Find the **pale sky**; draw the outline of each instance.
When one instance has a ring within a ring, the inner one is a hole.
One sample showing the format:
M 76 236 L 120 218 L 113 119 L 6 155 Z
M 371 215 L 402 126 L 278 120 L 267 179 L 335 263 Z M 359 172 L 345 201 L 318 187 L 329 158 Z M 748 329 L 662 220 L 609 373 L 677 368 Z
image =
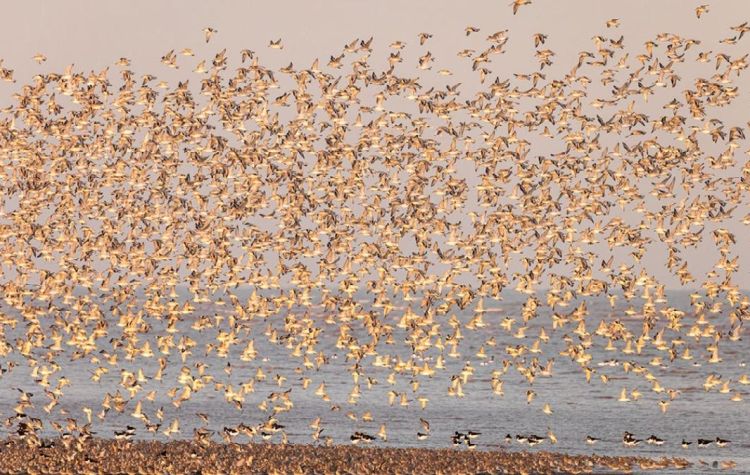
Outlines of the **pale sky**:
M 545 45 L 556 53 L 554 65 L 542 72 L 563 75 L 575 62 L 580 51 L 593 49 L 593 35 L 625 36 L 625 48 L 634 56 L 642 52 L 644 43 L 663 31 L 701 40 L 700 50 L 722 51 L 738 58 L 750 50 L 750 34 L 733 47 L 720 44 L 719 40 L 736 34 L 728 28 L 750 19 L 750 1 L 709 1 L 710 11 L 697 20 L 694 10 L 702 1 L 668 0 L 628 0 L 623 2 L 535 0 L 513 16 L 509 0 L 459 2 L 440 0 L 382 0 L 282 1 L 264 2 L 172 0 L 168 1 L 138 0 L 115 2 L 76 0 L 72 1 L 25 1 L 4 3 L 0 34 L 2 67 L 15 70 L 17 84 L 28 83 L 36 73 L 62 70 L 72 63 L 78 71 L 99 71 L 108 66 L 115 73 L 114 62 L 121 57 L 128 57 L 136 74 L 154 73 L 162 79 L 187 77 L 197 62 L 227 47 L 229 57 L 237 59 L 243 47 L 257 52 L 263 65 L 277 69 L 293 61 L 296 67 L 307 67 L 318 57 L 323 65 L 353 39 L 374 37 L 371 64 L 384 63 L 389 51 L 388 44 L 399 39 L 406 42 L 405 63 L 430 50 L 436 58 L 436 69 L 446 67 L 455 73 L 447 82 L 476 84 L 475 74 L 455 55 L 460 49 L 484 47 L 487 34 L 509 29 L 507 52 L 489 65 L 495 74 L 505 78 L 515 72 L 528 73 L 537 70 L 532 34 L 539 32 L 549 35 Z M 733 80 L 740 88 L 740 95 L 733 106 L 716 114 L 729 125 L 748 126 L 748 75 Z M 688 258 L 697 278 L 714 263 L 719 254 L 710 252 L 713 245 L 710 236 L 704 235 L 704 246 Z M 195 49 L 196 58 L 179 58 L 184 67 L 176 73 L 158 62 L 165 52 L 187 47 Z M 750 287 L 750 256 L 740 251 L 740 270 L 734 278 L 744 289 Z M 750 242 L 750 228 L 738 222 L 750 209 L 738 209 L 731 230 L 737 234 L 738 242 Z M 10 105 L 15 85 L 0 82 L 0 106 Z M 207 46 L 202 29 L 209 26 L 219 31 Z M 419 46 L 417 35 L 423 31 L 434 35 L 424 47 Z M 268 41 L 281 38 L 285 48 L 281 51 L 268 49 Z M 621 26 L 616 30 L 606 28 L 605 21 L 611 18 L 620 18 Z M 31 59 L 36 53 L 44 53 L 49 59 L 40 66 Z M 463 30 L 471 24 L 482 31 L 467 38 Z M 742 164 L 746 159 L 746 143 L 735 153 Z M 411 77 L 424 74 L 415 67 Z M 430 85 L 431 78 L 419 82 Z
M 710 12 L 697 19 L 693 9 L 702 2 L 679 0 L 632 0 L 620 2 L 592 0 L 561 1 L 553 0 L 535 0 L 513 16 L 508 0 L 459 2 L 442 0 L 381 1 L 330 0 L 254 2 L 218 0 L 209 2 L 192 0 L 105 2 L 90 0 L 55 2 L 30 0 L 19 2 L 4 2 L 0 39 L 5 45 L 0 56 L 21 74 L 65 66 L 73 62 L 84 68 L 103 68 L 121 56 L 129 57 L 145 68 L 158 64 L 159 56 L 172 48 L 193 47 L 199 55 L 203 44 L 202 27 L 211 26 L 219 30 L 208 51 L 223 47 L 238 49 L 247 47 L 262 53 L 262 59 L 270 65 L 274 56 L 305 62 L 315 57 L 338 52 L 346 41 L 375 36 L 375 47 L 400 39 L 413 46 L 417 43 L 416 34 L 423 31 L 436 35 L 429 41 L 433 51 L 452 52 L 465 42 L 464 28 L 470 24 L 482 30 L 473 37 L 475 44 L 492 32 L 509 28 L 512 43 L 526 42 L 525 49 L 517 48 L 507 54 L 525 57 L 534 50 L 530 40 L 532 34 L 540 31 L 549 35 L 549 46 L 558 54 L 557 61 L 567 64 L 579 51 L 591 47 L 591 36 L 607 33 L 604 23 L 608 18 L 621 18 L 620 31 L 630 45 L 641 44 L 661 32 L 669 32 L 713 42 L 730 35 L 729 27 L 750 19 L 750 3 L 742 0 L 710 2 Z M 266 49 L 269 40 L 280 38 L 284 41 L 283 56 Z M 41 51 L 50 59 L 38 68 L 30 57 Z

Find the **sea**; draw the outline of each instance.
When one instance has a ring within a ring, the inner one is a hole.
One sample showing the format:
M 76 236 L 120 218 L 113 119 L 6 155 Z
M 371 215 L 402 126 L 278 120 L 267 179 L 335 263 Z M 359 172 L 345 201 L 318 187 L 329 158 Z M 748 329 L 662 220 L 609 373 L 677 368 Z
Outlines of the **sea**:
M 613 309 L 604 297 L 579 298 L 554 312 L 568 314 L 584 301 L 588 312 L 584 327 L 592 334 L 587 365 L 593 371 L 589 382 L 580 364 L 566 354 L 566 344 L 581 344 L 577 321 L 553 328 L 552 309 L 541 304 L 535 317 L 524 324 L 520 311 L 528 296 L 506 290 L 499 299 L 484 299 L 483 326 L 465 327 L 474 317 L 475 302 L 463 309 L 452 307 L 447 314 L 433 316 L 442 340 L 454 331 L 449 320 L 460 321 L 462 338 L 454 354 L 450 345 L 414 353 L 407 329 L 396 325 L 410 305 L 419 312 L 419 301 L 396 301 L 388 317 L 372 306 L 373 296 L 358 292 L 352 298 L 363 311 L 373 311 L 392 328 L 392 336 L 377 343 L 376 354 L 419 367 L 434 365 L 442 352 L 445 369 L 436 369 L 433 376 L 394 372 L 394 365 L 374 365 L 377 355 L 367 355 L 359 363 L 359 396 L 352 400 L 354 360 L 336 343 L 342 333 L 338 315 L 318 305 L 286 308 L 276 314 L 243 320 L 236 342 L 226 356 L 205 350 L 229 331 L 227 314 L 232 306 L 199 303 L 174 326 L 174 342 L 186 337 L 195 344 L 184 362 L 177 347 L 167 355 L 159 353 L 157 338 L 168 334 L 166 320 L 143 313 L 149 331 L 137 335 L 139 347 L 149 341 L 155 356 L 127 359 L 122 348 L 115 348 L 122 331 L 115 317 L 107 314 L 108 335 L 96 341 L 96 349 L 84 356 L 76 354 L 65 333 L 54 361 L 60 367 L 41 384 L 43 369 L 54 365 L 40 358 L 48 351 L 34 348 L 36 363 L 20 354 L 19 345 L 31 327 L 17 311 L 4 305 L 4 339 L 14 349 L 0 360 L 0 417 L 0 437 L 13 436 L 19 421 L 12 418 L 21 390 L 33 394 L 27 414 L 45 422 L 40 435 L 56 436 L 51 421 L 65 426 L 68 417 L 85 424 L 84 406 L 94 410 L 90 429 L 97 437 L 110 437 L 129 425 L 135 427 L 135 439 L 188 439 L 198 427 L 208 429 L 219 442 L 224 427 L 261 424 L 273 415 L 273 406 L 284 406 L 280 394 L 286 392 L 294 407 L 274 415 L 282 429 L 267 440 L 256 437 L 256 443 L 349 444 L 354 431 L 375 436 L 384 423 L 388 439 L 371 442 L 372 446 L 468 449 L 451 443 L 454 432 L 480 432 L 474 440 L 476 450 L 545 451 L 585 454 L 681 457 L 694 463 L 688 473 L 750 473 L 750 387 L 737 382 L 743 374 L 750 374 L 748 337 L 720 340 L 720 362 L 710 363 L 707 348 L 714 338 L 686 336 L 689 327 L 712 325 L 725 335 L 728 329 L 727 305 L 698 324 L 687 291 L 667 292 L 667 305 L 685 311 L 681 335 L 667 328 L 661 336 L 667 343 L 680 338 L 679 354 L 688 346 L 694 359 L 671 359 L 652 344 L 664 321 L 658 320 L 641 352 L 623 353 L 624 341 L 613 341 L 614 348 L 607 349 L 607 339 L 594 334 L 600 322 L 619 322 L 638 337 L 643 331 L 643 316 L 625 309 L 641 307 L 642 301 L 618 299 Z M 301 317 L 306 311 L 319 331 L 315 352 L 307 355 L 314 367 L 305 368 L 286 335 L 289 316 Z M 112 408 L 103 419 L 97 417 L 106 393 L 131 397 L 121 384 L 122 370 L 137 374 L 140 369 L 146 379 L 121 413 Z M 201 371 L 206 385 L 177 407 L 173 402 L 184 386 L 177 380 L 183 370 L 198 378 Z M 158 409 L 164 414 L 159 433 L 148 432 L 142 420 L 131 416 L 138 400 L 152 424 Z M 236 390 L 251 380 L 253 391 L 245 394 L 241 407 L 226 400 L 226 387 Z M 553 360 L 550 375 L 537 374 L 531 383 L 522 373 L 535 357 L 542 368 Z M 345 324 L 362 345 L 371 341 L 360 318 Z M 469 364 L 473 372 L 461 387 L 462 395 L 448 394 L 453 376 L 459 378 Z M 48 395 L 63 377 L 70 383 L 60 389 L 59 403 L 47 412 Z M 193 324 L 200 316 L 225 316 L 215 327 L 199 329 Z M 55 318 L 41 316 L 38 329 L 45 335 L 52 334 Z M 727 446 L 698 447 L 697 438 L 730 440 Z M 258 355 L 248 362 L 239 357 L 251 338 Z M 729 383 L 730 392 L 722 392 L 721 384 L 707 389 L 703 385 L 709 376 Z M 534 447 L 516 441 L 516 435 L 547 438 Z M 538 354 L 529 351 L 543 327 L 549 340 L 540 343 Z M 643 441 L 634 447 L 624 446 L 623 435 L 627 431 Z M 650 371 L 664 391 L 656 392 L 643 375 Z M 322 430 L 317 442 L 309 425 L 320 417 Z M 179 418 L 179 432 L 165 436 L 161 431 Z M 167 362 L 160 381 L 154 380 L 160 356 Z M 493 391 L 493 373 L 503 381 L 501 395 Z M 427 433 L 419 419 L 430 422 L 428 437 L 419 440 L 416 433 Z M 736 461 L 735 469 L 720 471 L 720 462 Z M 95 368 L 106 367 L 109 371 L 94 382 Z M 500 324 L 508 318 L 516 319 L 510 332 Z M 661 446 L 645 442 L 652 435 L 664 440 Z M 527 352 L 515 358 L 509 354 L 523 345 Z M 184 288 L 176 301 L 181 304 L 190 298 Z M 315 394 L 323 382 L 328 401 Z M 251 291 L 239 290 L 237 296 L 244 303 Z M 623 388 L 632 401 L 618 401 Z M 108 362 L 106 356 L 117 352 L 117 363 Z M 233 440 L 242 444 L 250 441 L 242 434 Z M 642 394 L 636 401 L 630 396 L 635 388 Z M 587 435 L 599 439 L 594 445 L 586 443 Z M 663 413 L 658 401 L 671 401 Z M 558 439 L 554 445 L 547 436 L 550 430 Z M 326 360 L 317 368 L 318 351 Z M 525 338 L 516 329 L 526 325 Z M 390 405 L 389 392 L 398 395 Z M 429 399 L 423 409 L 418 399 Z M 731 400 L 737 392 L 744 400 Z M 529 403 L 527 391 L 536 395 Z M 549 403 L 551 415 L 542 410 Z M 72 319 L 76 309 L 63 318 Z M 167 393 L 176 388 L 175 398 Z M 692 443 L 682 448 L 683 439 Z M 361 419 L 368 412 L 372 420 Z M 209 416 L 207 423 L 198 414 Z M 146 397 L 153 390 L 153 401 Z M 29 305 L 44 305 L 30 300 Z

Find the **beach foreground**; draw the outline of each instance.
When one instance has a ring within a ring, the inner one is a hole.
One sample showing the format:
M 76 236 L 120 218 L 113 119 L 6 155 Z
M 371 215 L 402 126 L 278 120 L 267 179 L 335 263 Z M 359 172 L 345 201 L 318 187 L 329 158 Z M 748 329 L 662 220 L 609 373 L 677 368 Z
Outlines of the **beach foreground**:
M 307 445 L 197 443 L 192 441 L 159 442 L 155 441 L 123 441 L 96 439 L 82 441 L 46 440 L 39 446 L 31 446 L 20 439 L 6 439 L 0 443 L 0 473 L 296 473 L 561 473 L 586 473 L 605 470 L 623 471 L 669 468 L 686 468 L 690 465 L 688 461 L 678 458 L 651 459 L 642 457 L 565 455 L 561 453 L 541 452 L 473 451 L 448 449 L 386 448 L 357 447 L 345 445 L 328 447 Z

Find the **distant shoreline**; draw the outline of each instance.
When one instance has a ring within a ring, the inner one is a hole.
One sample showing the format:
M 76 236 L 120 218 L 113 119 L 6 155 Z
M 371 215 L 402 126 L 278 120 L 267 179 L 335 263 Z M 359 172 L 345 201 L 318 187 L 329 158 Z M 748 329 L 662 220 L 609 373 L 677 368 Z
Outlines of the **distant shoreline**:
M 691 464 L 683 458 L 665 458 L 655 459 L 632 456 L 572 455 L 550 452 L 482 451 L 478 450 L 362 447 L 350 445 L 327 446 L 292 444 L 229 444 L 210 442 L 200 444 L 194 441 L 124 441 L 108 439 L 42 439 L 33 444 L 18 438 L 8 438 L 0 441 L 0 473 L 58 473 L 62 472 L 83 473 L 308 473 L 521 473 L 588 473 L 605 470 L 620 471 L 688 468 Z

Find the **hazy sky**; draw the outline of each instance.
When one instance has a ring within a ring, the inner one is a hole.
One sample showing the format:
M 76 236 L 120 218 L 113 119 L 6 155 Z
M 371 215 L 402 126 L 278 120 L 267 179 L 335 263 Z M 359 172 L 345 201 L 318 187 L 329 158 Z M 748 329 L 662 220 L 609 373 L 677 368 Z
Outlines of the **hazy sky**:
M 257 52 L 263 65 L 276 68 L 294 61 L 296 67 L 307 66 L 319 57 L 322 65 L 355 38 L 366 39 L 374 35 L 372 65 L 385 61 L 391 41 L 406 41 L 405 58 L 416 58 L 428 48 L 436 57 L 436 69 L 446 67 L 454 70 L 449 82 L 477 83 L 475 75 L 454 53 L 464 48 L 480 49 L 489 33 L 509 29 L 508 51 L 490 65 L 496 75 L 511 76 L 512 72 L 532 72 L 538 68 L 531 35 L 540 31 L 548 35 L 547 46 L 556 53 L 553 66 L 543 71 L 552 74 L 568 71 L 582 50 L 593 50 L 593 35 L 625 36 L 626 49 L 636 55 L 643 51 L 643 44 L 662 31 L 702 40 L 701 50 L 726 51 L 737 57 L 748 52 L 750 38 L 745 38 L 736 46 L 719 45 L 719 40 L 735 34 L 728 28 L 750 19 L 750 1 L 710 1 L 710 11 L 697 20 L 694 9 L 702 2 L 681 0 L 659 1 L 648 0 L 613 2 L 591 0 L 579 1 L 535 0 L 513 16 L 509 0 L 455 2 L 441 0 L 379 1 L 334 0 L 252 2 L 191 0 L 106 2 L 90 0 L 68 1 L 23 1 L 3 4 L 0 57 L 5 68 L 14 69 L 18 84 L 26 83 L 39 71 L 60 71 L 73 62 L 77 70 L 91 71 L 113 66 L 116 59 L 125 56 L 133 61 L 131 68 L 138 74 L 154 73 L 164 78 L 189 76 L 194 63 L 226 47 L 230 57 L 237 57 L 244 47 Z M 734 80 L 740 87 L 740 96 L 733 106 L 722 111 L 720 117 L 732 125 L 746 125 L 748 75 Z M 179 58 L 186 66 L 175 72 L 160 64 L 160 57 L 169 50 L 193 47 L 197 58 Z M 718 256 L 700 251 L 689 259 L 697 274 L 708 269 Z M 736 281 L 744 288 L 750 287 L 750 255 L 742 253 Z M 9 105 L 14 86 L 0 82 L 0 105 Z M 738 223 L 730 228 L 738 234 L 738 240 L 750 242 L 749 228 Z M 207 46 L 201 30 L 208 25 L 219 31 Z M 424 48 L 419 48 L 417 33 L 426 32 L 435 35 Z M 605 20 L 618 17 L 622 23 L 618 30 L 606 29 Z M 268 41 L 282 38 L 284 50 L 267 49 Z M 46 54 L 48 61 L 40 66 L 30 58 L 37 53 Z M 482 31 L 467 38 L 463 30 L 471 24 Z M 738 161 L 746 160 L 745 145 L 737 151 Z M 737 220 L 750 211 L 740 209 L 736 215 Z M 704 245 L 713 246 L 710 236 L 704 236 Z M 417 68 L 410 76 L 421 74 Z
M 44 68 L 62 67 L 72 62 L 87 68 L 99 68 L 112 64 L 113 58 L 126 56 L 145 66 L 158 63 L 159 56 L 171 48 L 194 47 L 198 54 L 203 42 L 201 29 L 209 25 L 220 31 L 209 47 L 250 48 L 260 52 L 264 61 L 293 58 L 302 61 L 338 51 L 345 42 L 373 35 L 380 46 L 397 39 L 416 45 L 416 34 L 423 31 L 435 34 L 429 43 L 434 51 L 454 51 L 465 40 L 464 27 L 472 25 L 483 29 L 474 39 L 483 39 L 488 33 L 509 28 L 512 42 L 525 41 L 526 49 L 515 48 L 508 53 L 527 58 L 534 47 L 530 40 L 532 33 L 543 32 L 549 34 L 549 43 L 561 63 L 591 45 L 591 36 L 606 33 L 605 20 L 615 17 L 622 19 L 620 30 L 630 45 L 641 44 L 660 32 L 670 32 L 714 42 L 729 35 L 728 27 L 750 19 L 750 2 L 741 0 L 710 2 L 710 12 L 698 20 L 693 12 L 699 1 L 671 0 L 630 0 L 621 2 L 592 0 L 563 1 L 535 0 L 513 16 L 508 0 L 458 2 L 441 0 L 380 0 L 375 2 L 350 0 L 273 1 L 263 2 L 218 0 L 209 2 L 189 0 L 106 2 L 87 0 L 56 2 L 30 0 L 19 2 L 6 2 L 3 6 L 3 24 L 0 35 L 3 45 L 0 56 L 21 74 L 40 70 L 30 59 L 37 52 L 44 52 L 49 58 Z M 284 39 L 284 55 L 266 49 L 269 39 Z

